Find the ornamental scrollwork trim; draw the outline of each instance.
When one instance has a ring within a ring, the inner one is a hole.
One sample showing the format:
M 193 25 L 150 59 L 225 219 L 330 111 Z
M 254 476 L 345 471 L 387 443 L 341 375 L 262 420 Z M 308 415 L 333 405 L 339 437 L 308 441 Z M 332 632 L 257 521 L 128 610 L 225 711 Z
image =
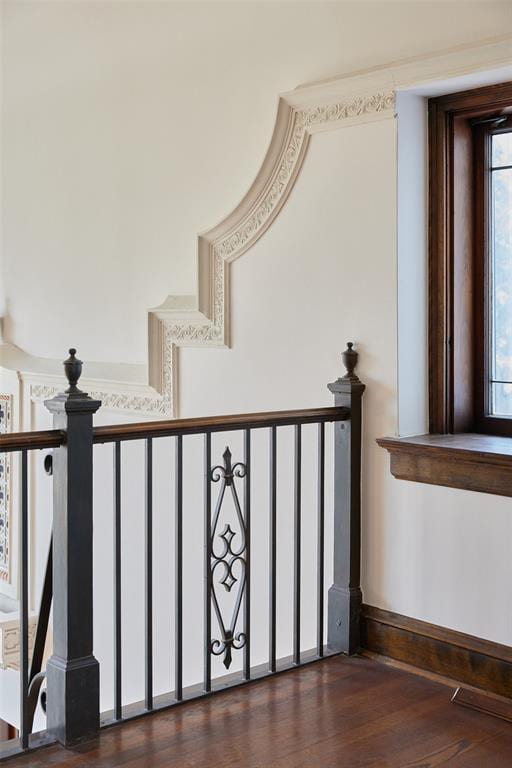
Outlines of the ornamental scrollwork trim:
M 161 306 L 149 311 L 149 384 L 134 385 L 105 381 L 105 388 L 96 383 L 87 390 L 91 396 L 102 401 L 103 407 L 123 411 L 134 411 L 161 418 L 172 418 L 178 416 L 178 397 L 177 393 L 178 361 L 177 348 L 185 346 L 229 346 L 230 309 L 229 304 L 229 275 L 231 263 L 252 247 L 267 230 L 280 212 L 300 173 L 310 137 L 313 132 L 386 116 L 394 112 L 395 92 L 383 89 L 375 93 L 348 97 L 306 107 L 295 105 L 296 94 L 281 97 L 272 142 L 257 178 L 239 206 L 221 223 L 199 237 L 199 289 L 197 297 L 169 297 Z M 31 400 L 37 402 L 52 398 L 60 391 L 57 385 L 32 380 L 29 390 Z
M 11 514 L 12 510 L 11 499 L 11 453 L 0 453 L 0 581 L 10 581 L 11 547 Z M 11 431 L 12 417 L 12 396 L 8 394 L 0 394 L 0 434 L 5 434 Z
M 162 347 L 163 357 L 160 363 L 162 370 L 167 370 L 167 381 L 173 381 L 177 371 L 168 370 L 173 367 L 170 350 L 173 346 L 204 345 L 227 346 L 228 342 L 229 308 L 227 298 L 227 275 L 230 264 L 256 243 L 275 219 L 287 198 L 300 171 L 311 133 L 321 128 L 334 128 L 348 121 L 360 121 L 394 111 L 395 91 L 383 91 L 366 95 L 361 95 L 301 109 L 287 105 L 282 99 L 281 108 L 285 113 L 286 129 L 280 137 L 282 143 L 276 161 L 264 175 L 260 174 L 240 208 L 240 217 L 234 224 L 230 216 L 220 225 L 200 237 L 208 252 L 208 265 L 200 267 L 199 282 L 203 279 L 201 268 L 207 273 L 207 293 L 211 298 L 209 312 L 191 320 L 189 314 L 173 309 L 165 309 L 165 305 L 153 311 L 164 326 L 165 343 Z M 186 319 L 179 319 L 182 314 L 186 314 Z M 228 230 L 226 234 L 222 234 L 222 229 Z
M 100 400 L 103 408 L 108 409 L 126 411 L 134 411 L 157 416 L 170 416 L 172 411 L 171 398 L 167 393 L 151 395 L 137 395 L 124 390 L 114 391 L 106 391 L 91 389 L 87 392 L 93 399 Z M 30 399 L 34 402 L 43 402 L 56 396 L 62 391 L 62 387 L 45 384 L 30 384 Z

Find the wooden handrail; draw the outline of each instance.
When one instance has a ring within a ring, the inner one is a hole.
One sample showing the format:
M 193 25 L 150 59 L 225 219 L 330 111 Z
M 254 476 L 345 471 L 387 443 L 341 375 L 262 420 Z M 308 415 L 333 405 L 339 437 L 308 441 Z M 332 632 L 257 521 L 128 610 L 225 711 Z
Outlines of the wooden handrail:
M 168 436 L 185 435 L 236 430 L 300 424 L 342 421 L 350 418 L 350 409 L 342 407 L 324 407 L 324 408 L 227 415 L 159 421 L 102 426 L 93 429 L 93 443 L 100 443 L 133 440 Z
M 241 429 L 339 421 L 348 420 L 350 413 L 349 408 L 326 407 L 324 408 L 241 414 L 146 422 L 140 422 L 96 427 L 93 432 L 93 443 L 102 443 L 178 435 L 197 434 L 208 432 L 220 432 Z M 44 430 L 40 431 L 17 432 L 0 435 L 0 453 L 26 450 L 49 449 L 62 446 L 65 442 L 65 433 L 59 430 Z
M 46 449 L 59 447 L 65 443 L 65 433 L 60 430 L 45 430 L 43 431 L 19 432 L 8 433 L 0 435 L 0 453 L 27 450 Z

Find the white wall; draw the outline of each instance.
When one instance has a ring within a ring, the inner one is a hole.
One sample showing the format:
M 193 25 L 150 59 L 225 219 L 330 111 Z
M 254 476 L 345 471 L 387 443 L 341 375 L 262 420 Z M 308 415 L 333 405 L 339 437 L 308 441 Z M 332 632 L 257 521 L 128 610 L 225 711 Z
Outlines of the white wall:
M 87 360 L 146 363 L 146 311 L 170 295 L 195 293 L 197 233 L 215 224 L 239 202 L 260 165 L 273 128 L 277 94 L 302 83 L 506 32 L 510 25 L 511 3 L 415 2 L 296 3 L 46 2 L 2 2 L 2 122 L 3 252 L 7 310 L 5 338 L 33 354 L 60 359 L 72 340 Z
M 2 219 L 3 284 L 7 303 L 6 338 L 31 354 L 59 358 L 71 341 L 85 360 L 146 363 L 146 311 L 172 293 L 194 294 L 196 234 L 218 221 L 238 203 L 261 163 L 273 126 L 277 93 L 303 82 L 512 31 L 511 3 L 288 3 L 230 4 L 3 2 Z M 403 218 L 396 222 L 401 180 L 397 175 L 397 123 L 392 118 L 314 136 L 300 177 L 275 225 L 232 267 L 232 349 L 180 349 L 181 415 L 204 414 L 330 404 L 326 383 L 341 373 L 340 353 L 349 338 L 357 343 L 361 355 L 360 374 L 368 387 L 365 397 L 363 513 L 363 587 L 366 602 L 505 643 L 512 643 L 512 615 L 504 611 L 512 581 L 510 500 L 485 495 L 406 483 L 391 478 L 387 454 L 376 446 L 375 437 L 398 431 L 398 383 L 414 384 L 411 360 L 397 359 L 399 298 L 396 250 L 414 247 Z M 130 594 L 140 603 L 140 488 L 127 505 Z M 96 573 L 111 577 L 110 548 L 105 518 L 97 550 Z M 420 423 L 425 413 L 418 401 L 403 415 L 405 424 Z M 48 424 L 41 407 L 35 408 L 34 428 Z M 109 596 L 101 595 L 100 616 L 107 616 Z M 104 511 L 111 509 L 105 473 Z M 109 658 L 106 641 L 98 652 Z M 419 214 L 415 227 L 420 232 L 424 222 Z
M 428 432 L 428 276 L 427 272 L 428 256 L 428 164 L 427 99 L 415 93 L 399 92 L 396 99 L 397 125 L 397 307 L 398 319 L 398 433 L 402 436 L 422 434 Z

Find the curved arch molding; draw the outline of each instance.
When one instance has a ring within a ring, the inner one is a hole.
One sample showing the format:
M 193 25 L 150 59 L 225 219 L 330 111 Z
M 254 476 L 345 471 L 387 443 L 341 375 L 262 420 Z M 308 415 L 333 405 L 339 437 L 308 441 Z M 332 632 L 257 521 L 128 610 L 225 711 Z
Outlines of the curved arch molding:
M 234 211 L 215 227 L 198 237 L 198 296 L 169 296 L 163 304 L 148 312 L 148 339 L 149 381 L 147 385 L 123 385 L 106 379 L 85 381 L 92 395 L 102 400 L 104 406 L 122 410 L 134 410 L 155 416 L 174 417 L 178 412 L 177 371 L 179 346 L 229 346 L 230 324 L 229 281 L 231 263 L 251 248 L 268 229 L 279 214 L 299 175 L 312 134 L 370 121 L 394 118 L 395 96 L 397 89 L 424 88 L 417 91 L 429 96 L 429 85 L 452 79 L 453 91 L 473 86 L 476 78 L 492 77 L 493 70 L 502 74 L 508 66 L 512 77 L 510 52 L 512 37 L 508 35 L 474 45 L 462 46 L 452 50 L 299 88 L 280 97 L 275 125 L 269 148 L 261 168 L 249 191 Z M 50 397 L 56 389 L 55 381 L 36 381 L 29 375 L 30 399 L 35 401 Z
M 252 247 L 271 225 L 281 210 L 299 174 L 306 153 L 310 135 L 315 131 L 386 116 L 393 117 L 394 91 L 381 91 L 308 108 L 298 108 L 287 102 L 286 96 L 280 98 L 276 123 L 270 147 L 260 172 L 247 194 L 234 212 L 220 224 L 198 237 L 198 300 L 180 297 L 169 297 L 163 305 L 149 311 L 149 336 L 150 382 L 161 394 L 166 414 L 175 415 L 177 410 L 176 394 L 177 364 L 176 346 L 229 346 L 230 307 L 229 298 L 229 275 L 231 263 Z

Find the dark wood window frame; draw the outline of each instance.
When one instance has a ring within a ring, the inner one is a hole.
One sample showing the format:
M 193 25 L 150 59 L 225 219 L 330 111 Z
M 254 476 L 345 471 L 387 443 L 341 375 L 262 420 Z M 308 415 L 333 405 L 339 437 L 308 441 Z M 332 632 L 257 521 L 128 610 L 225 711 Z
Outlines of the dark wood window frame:
M 498 119 L 498 124 L 485 120 L 474 127 L 475 170 L 474 235 L 475 300 L 474 307 L 474 347 L 475 351 L 474 370 L 474 421 L 476 432 L 512 437 L 512 418 L 491 415 L 491 387 L 485 384 L 491 380 L 491 360 L 490 345 L 492 322 L 490 315 L 491 303 L 491 276 L 490 272 L 491 254 L 491 213 L 492 161 L 491 157 L 493 136 L 512 131 L 512 118 L 503 116 Z M 512 87 L 510 104 L 512 105 Z
M 484 301 L 486 290 L 486 247 L 488 241 L 485 224 L 487 195 L 486 140 L 494 124 L 480 122 L 504 115 L 512 107 L 512 82 L 440 97 L 429 101 L 429 432 L 435 434 L 475 432 L 512 436 L 512 419 L 499 419 L 486 415 L 484 385 L 486 370 L 485 338 L 487 325 Z
M 484 121 L 509 115 L 512 111 L 512 82 L 437 97 L 429 101 L 429 426 L 430 435 L 413 438 L 383 438 L 376 441 L 391 453 L 391 470 L 396 478 L 512 496 L 512 420 L 487 415 L 485 383 L 488 379 L 486 343 L 488 324 L 486 315 L 487 265 L 486 249 L 488 241 L 486 225 L 488 197 L 486 187 L 488 178 L 486 152 L 489 134 L 497 124 Z

